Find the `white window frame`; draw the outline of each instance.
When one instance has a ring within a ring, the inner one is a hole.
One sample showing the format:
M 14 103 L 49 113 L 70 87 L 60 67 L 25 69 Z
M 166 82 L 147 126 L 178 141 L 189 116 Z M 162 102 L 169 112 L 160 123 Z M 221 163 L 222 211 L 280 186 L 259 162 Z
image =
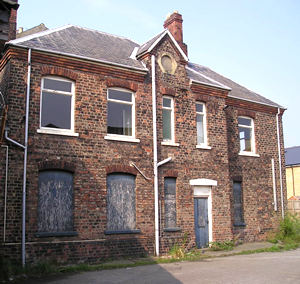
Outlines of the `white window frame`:
M 74 128 L 75 104 L 75 83 L 71 80 L 60 77 L 54 76 L 46 76 L 42 78 L 41 82 L 40 103 L 39 129 L 37 131 L 38 133 L 51 134 L 61 135 L 72 136 L 78 136 L 79 134 L 74 132 Z M 70 129 L 62 129 L 46 127 L 42 127 L 41 123 L 42 119 L 42 109 L 43 91 L 45 91 L 49 92 L 53 94 L 58 94 L 67 95 L 72 97 L 71 102 L 71 112 L 70 125 L 71 125 Z M 44 89 L 44 80 L 46 79 L 51 79 L 71 83 L 71 92 L 59 91 L 58 90 Z
M 203 106 L 203 110 L 202 112 L 198 112 L 196 107 L 196 143 L 196 148 L 205 149 L 211 149 L 211 147 L 209 145 L 208 147 L 207 129 L 207 125 L 206 108 L 206 104 L 202 102 L 197 101 L 195 105 L 195 108 L 197 105 L 201 105 Z M 199 144 L 198 145 L 198 140 L 197 123 L 197 116 L 198 114 L 203 116 L 203 128 L 204 142 Z
M 162 99 L 162 109 L 171 110 L 171 139 L 163 139 L 162 144 L 163 145 L 172 145 L 177 146 L 180 144 L 176 143 L 175 142 L 175 136 L 174 113 L 174 98 L 170 96 L 163 96 Z M 164 97 L 166 99 L 170 99 L 171 101 L 171 106 L 169 107 L 164 107 L 163 105 L 163 101 Z M 163 124 L 163 121 L 162 122 Z M 162 128 L 163 130 L 163 127 Z
M 104 139 L 109 140 L 121 141 L 128 142 L 140 142 L 140 139 L 136 139 L 135 136 L 135 131 L 136 133 L 135 126 L 135 93 L 130 90 L 122 88 L 112 87 L 114 88 L 108 88 L 107 91 L 107 102 L 109 101 L 118 103 L 123 104 L 131 105 L 132 109 L 132 115 L 131 119 L 132 125 L 132 134 L 131 136 L 127 135 L 123 135 L 117 134 L 107 133 Z M 122 91 L 127 93 L 131 93 L 132 99 L 132 101 L 130 102 L 114 99 L 110 99 L 109 96 L 109 90 L 113 90 Z M 108 114 L 108 106 L 107 108 L 107 116 Z M 106 122 L 106 127 L 107 125 L 107 120 Z
M 238 128 L 239 140 L 239 144 L 240 150 L 239 155 L 254 156 L 260 156 L 256 154 L 255 139 L 254 122 L 254 121 L 251 117 L 243 116 L 238 116 L 238 118 L 242 118 L 247 119 L 251 121 L 251 125 L 250 126 L 238 123 Z M 240 135 L 239 128 L 241 127 L 251 129 L 251 151 L 242 151 L 241 148 L 240 139 Z

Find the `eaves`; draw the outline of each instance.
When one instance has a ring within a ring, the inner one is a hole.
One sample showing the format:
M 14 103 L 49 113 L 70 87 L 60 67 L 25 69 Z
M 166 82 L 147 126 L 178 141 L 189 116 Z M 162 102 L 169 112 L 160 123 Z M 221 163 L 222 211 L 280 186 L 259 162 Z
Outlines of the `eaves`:
M 149 71 L 146 67 L 144 68 L 140 68 L 118 63 L 102 60 L 97 59 L 78 55 L 71 54 L 69 53 L 59 52 L 51 50 L 45 49 L 35 48 L 31 48 L 31 49 L 35 51 L 41 52 L 52 55 L 56 55 L 69 58 L 73 58 L 77 60 L 93 62 L 102 65 L 111 66 L 111 67 L 119 69 L 126 70 L 140 74 L 146 75 Z M 17 44 L 13 44 L 13 45 L 8 43 L 7 46 L 17 47 L 27 49 L 29 49 L 30 47 L 23 45 Z

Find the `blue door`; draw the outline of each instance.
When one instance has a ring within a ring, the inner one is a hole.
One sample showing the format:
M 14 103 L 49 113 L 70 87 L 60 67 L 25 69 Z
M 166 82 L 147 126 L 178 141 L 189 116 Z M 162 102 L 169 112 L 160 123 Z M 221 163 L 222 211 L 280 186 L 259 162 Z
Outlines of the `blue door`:
M 194 201 L 194 221 L 195 225 L 196 243 L 197 247 L 200 248 L 207 247 L 209 242 L 208 220 L 208 199 L 206 198 L 195 198 Z

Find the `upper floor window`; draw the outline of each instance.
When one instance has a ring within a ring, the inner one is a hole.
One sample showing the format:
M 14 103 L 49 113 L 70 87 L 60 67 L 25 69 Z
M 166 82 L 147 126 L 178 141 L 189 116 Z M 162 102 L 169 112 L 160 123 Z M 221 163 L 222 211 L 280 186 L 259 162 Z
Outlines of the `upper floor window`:
M 68 80 L 62 78 L 50 77 L 46 77 L 42 79 L 41 92 L 40 120 L 40 132 L 45 132 L 61 134 L 74 133 L 74 105 L 75 97 L 74 99 L 75 88 L 74 83 Z
M 163 99 L 163 103 L 162 107 L 163 113 L 162 111 L 163 121 L 163 140 L 166 141 L 174 142 L 174 102 L 173 98 L 164 96 Z
M 107 97 L 108 100 L 107 105 L 107 132 L 108 134 L 128 136 L 129 137 L 135 137 L 134 120 L 134 112 L 135 108 L 134 106 L 135 102 L 133 93 L 126 91 L 118 89 L 109 89 Z
M 196 103 L 196 117 L 197 135 L 197 145 L 202 146 L 206 146 L 207 144 L 206 122 L 206 113 L 205 104 L 203 103 Z
M 240 152 L 250 152 L 254 153 L 255 152 L 255 148 L 254 143 L 255 145 L 254 136 L 254 126 L 253 119 L 246 117 L 238 117 L 239 138 L 240 144 Z

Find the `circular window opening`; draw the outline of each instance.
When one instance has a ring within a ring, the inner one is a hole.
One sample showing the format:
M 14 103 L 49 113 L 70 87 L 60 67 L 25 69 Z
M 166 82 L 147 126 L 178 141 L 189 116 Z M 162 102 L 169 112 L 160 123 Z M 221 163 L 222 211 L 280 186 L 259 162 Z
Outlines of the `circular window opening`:
M 166 72 L 171 72 L 172 70 L 172 60 L 170 56 L 167 55 L 163 55 L 165 56 L 162 56 L 161 61 L 161 63 Z

